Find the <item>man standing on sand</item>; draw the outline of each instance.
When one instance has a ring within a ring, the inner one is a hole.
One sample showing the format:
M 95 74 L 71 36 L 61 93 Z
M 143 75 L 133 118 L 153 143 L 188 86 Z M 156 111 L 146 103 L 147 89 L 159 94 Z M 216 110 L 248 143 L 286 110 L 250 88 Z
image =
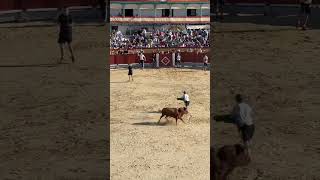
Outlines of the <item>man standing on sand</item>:
M 139 58 L 142 70 L 143 68 L 144 70 L 144 63 L 146 60 L 146 58 L 144 54 L 143 55 L 143 51 L 142 50 L 139 54 Z
M 133 68 L 131 64 L 128 64 L 128 74 L 129 80 L 130 82 L 130 77 L 133 82 Z
M 69 12 L 68 8 L 65 7 L 61 10 L 63 11 L 58 18 L 58 23 L 60 27 L 59 37 L 58 42 L 60 46 L 60 50 L 61 54 L 60 61 L 57 63 L 61 63 L 64 58 L 64 54 L 63 45 L 67 43 L 69 50 L 71 54 L 71 58 L 73 63 L 75 62 L 75 60 L 73 52 L 71 45 L 72 39 L 72 19 L 70 15 L 69 16 Z
M 206 54 L 203 59 L 204 65 L 203 70 L 205 71 L 208 67 L 208 57 Z
M 239 94 L 238 94 L 235 96 L 236 104 L 233 109 L 232 116 L 233 121 L 235 122 L 238 128 L 240 134 L 242 138 L 244 144 L 248 151 L 248 155 L 250 156 L 249 146 L 251 142 L 251 140 L 254 134 L 255 128 L 253 121 L 252 115 L 252 111 L 251 107 L 247 104 L 243 102 L 243 99 L 241 95 Z
M 176 60 L 177 64 L 176 65 L 177 67 L 181 67 L 181 57 L 180 50 L 178 50 Z
M 311 13 L 311 8 L 312 0 L 300 0 L 300 5 L 301 7 L 298 19 L 297 28 L 301 27 L 304 31 L 305 30 L 307 29 L 308 21 L 310 17 Z M 304 16 L 304 20 L 302 24 L 302 20 L 301 20 Z

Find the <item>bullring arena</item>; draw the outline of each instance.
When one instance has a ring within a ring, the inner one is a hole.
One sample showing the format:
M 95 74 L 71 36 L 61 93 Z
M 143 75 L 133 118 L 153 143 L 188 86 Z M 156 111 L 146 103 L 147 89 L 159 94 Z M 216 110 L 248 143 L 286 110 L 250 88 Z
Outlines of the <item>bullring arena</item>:
M 127 69 L 114 69 L 110 71 L 111 105 L 110 109 L 111 115 L 110 127 L 111 131 L 110 143 L 111 149 L 111 178 L 116 180 L 129 179 L 199 179 L 209 179 L 210 155 L 209 148 L 210 142 L 209 138 L 210 130 L 209 120 L 210 82 L 209 84 L 210 72 L 195 68 L 184 68 L 162 67 L 158 69 L 148 68 L 141 70 L 139 67 L 133 70 L 133 82 L 128 81 Z M 170 118 L 167 123 L 164 117 L 159 125 L 157 123 L 161 115 L 160 110 L 165 107 L 184 107 L 183 102 L 177 100 L 177 97 L 181 97 L 184 90 L 189 94 L 191 103 L 188 109 L 190 115 L 184 115 L 185 124 L 178 120 L 178 124 L 176 127 L 174 118 Z

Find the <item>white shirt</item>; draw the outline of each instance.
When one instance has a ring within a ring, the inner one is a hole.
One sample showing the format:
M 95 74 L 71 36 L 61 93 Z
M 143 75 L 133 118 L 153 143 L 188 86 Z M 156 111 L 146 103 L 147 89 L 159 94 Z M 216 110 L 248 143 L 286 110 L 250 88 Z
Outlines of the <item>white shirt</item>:
M 242 122 L 247 125 L 252 125 L 253 123 L 253 119 L 251 115 L 252 115 L 252 111 L 251 107 L 247 104 L 242 102 L 243 103 L 240 103 L 234 107 L 234 112 L 235 114 L 240 116 Z
M 208 63 L 208 56 L 204 56 L 204 62 L 207 63 Z
M 181 59 L 181 55 L 179 53 L 177 56 L 177 60 L 180 61 Z
M 183 97 L 184 101 L 189 101 L 189 95 L 188 94 L 184 94 Z
M 140 54 L 140 60 L 145 60 L 145 58 L 144 54 Z

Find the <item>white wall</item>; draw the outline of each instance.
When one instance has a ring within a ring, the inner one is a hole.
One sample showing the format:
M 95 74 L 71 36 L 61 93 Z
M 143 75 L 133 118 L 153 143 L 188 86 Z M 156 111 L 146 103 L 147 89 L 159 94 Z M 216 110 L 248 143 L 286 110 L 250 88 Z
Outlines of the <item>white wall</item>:
M 139 10 L 138 9 L 134 9 L 133 12 L 133 16 L 137 16 L 139 14 Z
M 147 17 L 152 16 L 153 18 L 154 14 L 154 10 L 152 9 L 143 9 L 142 8 L 141 13 L 142 18 L 144 16 L 149 16 Z
M 210 9 L 203 9 L 202 11 L 202 15 L 205 16 L 210 16 Z
M 156 17 L 162 17 L 162 9 L 157 9 L 156 12 Z
M 118 16 L 119 14 L 120 12 L 121 14 L 121 9 L 111 9 L 110 12 L 110 16 Z
M 173 11 L 174 17 L 181 16 L 187 16 L 187 10 L 183 9 L 175 9 L 173 10 L 174 12 Z
M 187 10 L 185 9 L 174 9 L 174 17 L 185 16 L 187 16 Z M 154 10 L 152 9 L 142 9 L 141 11 L 140 9 L 141 15 L 142 16 L 154 16 Z M 112 16 L 118 16 L 121 11 L 120 9 L 111 9 L 110 14 Z M 202 15 L 205 16 L 210 16 L 210 9 L 203 9 L 202 11 Z M 162 17 L 162 9 L 157 9 L 156 12 L 156 17 Z M 138 9 L 134 9 L 133 12 L 134 17 L 135 15 L 139 14 L 139 10 Z M 200 9 L 197 9 L 197 16 L 200 16 Z

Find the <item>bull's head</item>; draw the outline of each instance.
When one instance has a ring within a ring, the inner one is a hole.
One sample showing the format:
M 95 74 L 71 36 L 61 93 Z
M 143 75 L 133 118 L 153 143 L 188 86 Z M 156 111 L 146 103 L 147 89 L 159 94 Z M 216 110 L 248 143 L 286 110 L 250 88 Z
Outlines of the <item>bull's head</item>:
M 184 114 L 188 114 L 188 111 L 186 107 L 182 107 L 184 108 L 178 108 L 178 112 L 181 116 L 181 118 Z
M 187 113 L 188 115 L 188 111 L 186 107 L 183 108 L 183 109 L 186 115 Z

